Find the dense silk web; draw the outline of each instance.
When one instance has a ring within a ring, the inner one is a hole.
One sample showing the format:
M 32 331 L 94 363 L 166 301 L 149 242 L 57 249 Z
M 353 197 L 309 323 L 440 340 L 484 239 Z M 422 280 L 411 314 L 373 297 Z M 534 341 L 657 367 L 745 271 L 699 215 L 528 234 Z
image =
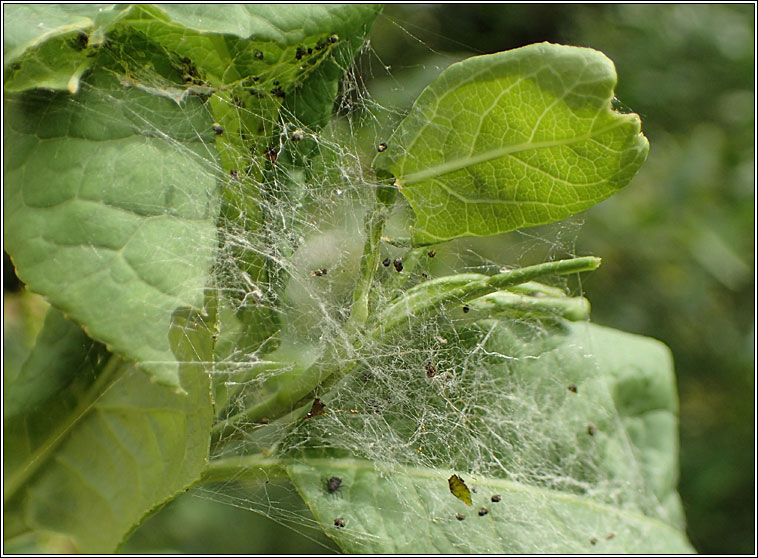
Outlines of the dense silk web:
M 552 312 L 519 310 L 491 317 L 460 303 L 424 316 L 409 316 L 409 326 L 401 334 L 379 338 L 366 334 L 368 327 L 350 322 L 370 214 L 379 210 L 374 192 L 384 184 L 371 170 L 371 158 L 390 141 L 390 132 L 410 107 L 381 104 L 371 93 L 367 79 L 402 88 L 368 43 L 341 83 L 333 120 L 323 128 L 308 127 L 287 110 L 257 112 L 249 103 L 238 103 L 201 82 L 178 86 L 138 61 L 110 77 L 120 86 L 157 99 L 153 115 L 144 105 L 84 82 L 82 91 L 122 105 L 125 118 L 140 126 L 145 138 L 167 140 L 188 158 L 202 161 L 204 170 L 218 181 L 220 193 L 218 252 L 205 296 L 214 331 L 213 391 L 217 415 L 211 449 L 211 462 L 242 458 L 236 475 L 198 486 L 190 494 L 243 507 L 300 531 L 320 527 L 303 506 L 293 508 L 267 495 L 268 482 L 285 474 L 271 462 L 304 462 L 313 457 L 355 458 L 378 464 L 384 472 L 403 467 L 422 468 L 460 474 L 475 488 L 477 478 L 489 477 L 585 496 L 596 501 L 669 520 L 668 511 L 646 484 L 637 455 L 614 408 L 613 397 L 588 347 L 577 347 L 573 355 L 551 343 L 551 334 L 568 326 Z M 454 273 L 498 274 L 503 270 L 570 256 L 581 224 L 578 219 L 484 239 L 461 239 L 433 247 L 409 248 L 406 239 L 413 213 L 400 195 L 390 212 L 368 301 L 370 313 L 382 310 L 416 284 Z M 247 411 L 274 394 L 284 378 L 321 366 L 325 382 L 281 417 Z M 230 138 L 232 130 L 218 122 L 216 102 L 237 115 L 237 130 L 260 124 L 241 152 Z M 601 427 L 581 422 L 569 409 L 591 383 Z M 615 447 L 626 473 L 608 469 L 596 440 L 606 437 L 627 442 Z M 170 132 L 161 110 L 165 103 L 178 107 L 190 126 Z M 578 280 L 548 277 L 543 280 L 564 293 L 582 293 Z M 566 371 L 579 362 L 590 378 L 578 391 Z M 441 483 L 438 499 L 452 497 Z M 372 535 L 354 532 L 357 542 Z

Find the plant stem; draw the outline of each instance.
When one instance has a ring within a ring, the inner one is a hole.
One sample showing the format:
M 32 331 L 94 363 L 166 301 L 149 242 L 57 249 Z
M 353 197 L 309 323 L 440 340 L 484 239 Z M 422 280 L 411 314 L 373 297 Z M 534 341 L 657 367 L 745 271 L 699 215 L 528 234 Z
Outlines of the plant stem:
M 203 473 L 199 483 L 210 483 L 260 479 L 281 478 L 287 477 L 285 465 L 278 460 L 266 457 L 261 454 L 256 454 L 220 459 L 211 461 Z
M 366 240 L 360 266 L 359 279 L 354 291 L 353 303 L 350 316 L 349 327 L 359 327 L 365 325 L 369 312 L 369 295 L 376 270 L 379 263 L 381 237 L 386 220 L 386 209 L 380 206 L 378 210 L 374 212 L 367 218 L 366 229 Z
M 566 274 L 597 269 L 602 261 L 594 256 L 550 262 L 513 270 L 493 276 L 478 274 L 459 274 L 428 281 L 412 288 L 399 300 L 373 318 L 372 323 L 378 324 L 365 333 L 356 330 L 351 336 L 350 342 L 331 347 L 331 351 L 318 362 L 299 374 L 291 374 L 271 397 L 214 426 L 212 430 L 212 442 L 216 442 L 239 431 L 239 422 L 260 422 L 264 417 L 271 420 L 290 412 L 313 396 L 316 388 L 330 386 L 355 367 L 358 361 L 355 354 L 368 342 L 386 339 L 401 332 L 421 317 L 437 313 L 449 304 L 461 304 L 478 297 L 550 274 Z
M 367 213 L 365 222 L 366 240 L 360 266 L 359 280 L 354 291 L 353 302 L 350 318 L 346 329 L 350 334 L 357 328 L 361 327 L 366 323 L 369 313 L 369 296 L 375 273 L 379 263 L 380 251 L 380 245 L 388 213 L 395 201 L 397 194 L 397 187 L 384 184 L 378 184 L 375 191 L 375 199 L 372 209 Z

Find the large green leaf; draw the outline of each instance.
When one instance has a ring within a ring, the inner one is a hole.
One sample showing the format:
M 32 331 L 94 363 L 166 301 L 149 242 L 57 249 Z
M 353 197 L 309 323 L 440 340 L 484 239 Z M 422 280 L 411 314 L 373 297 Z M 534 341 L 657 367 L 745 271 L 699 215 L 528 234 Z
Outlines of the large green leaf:
M 172 330 L 174 351 L 183 362 L 180 371 L 184 393 L 152 382 L 143 372 L 114 356 L 105 361 L 103 347 L 83 338 L 75 356 L 73 340 L 81 336 L 81 328 L 65 319 L 53 308 L 23 373 L 29 381 L 15 382 L 7 389 L 12 400 L 18 389 L 28 393 L 32 379 L 39 385 L 34 402 L 4 423 L 4 492 L 5 536 L 53 532 L 69 539 L 75 550 L 88 553 L 112 553 L 123 538 L 151 510 L 194 482 L 207 464 L 210 423 L 212 419 L 209 378 L 201 362 L 210 357 L 210 335 L 207 329 L 177 313 Z M 65 379 L 56 367 L 46 365 L 57 354 L 66 358 L 69 374 Z M 56 343 L 51 337 L 56 332 L 72 342 Z
M 209 115 L 195 99 L 180 108 L 175 102 L 133 89 L 124 89 L 106 72 L 94 72 L 89 79 L 91 85 L 74 98 L 64 93 L 33 91 L 6 97 L 4 217 L 5 247 L 12 258 L 18 275 L 32 290 L 45 295 L 53 304 L 85 327 L 89 335 L 144 366 L 161 383 L 178 386 L 177 365 L 169 346 L 168 332 L 172 311 L 181 306 L 202 307 L 204 288 L 216 248 L 217 188 L 213 162 L 195 130 L 210 127 Z
M 435 377 L 429 378 L 429 347 L 417 339 L 394 349 L 404 360 L 393 359 L 391 352 L 325 397 L 327 413 L 299 423 L 288 442 L 296 463 L 287 468 L 300 492 L 328 534 L 347 552 L 410 553 L 422 552 L 513 553 L 553 552 L 658 553 L 692 551 L 684 535 L 684 520 L 676 487 L 678 475 L 677 401 L 670 352 L 657 341 L 585 323 L 534 329 L 528 321 L 509 325 L 489 319 L 472 328 L 457 327 L 457 335 L 464 347 L 457 357 L 450 348 L 432 358 Z M 448 478 L 456 473 L 474 489 L 472 509 L 450 494 Z M 333 475 L 343 480 L 339 489 L 330 494 L 325 484 Z M 347 521 L 344 529 L 333 524 L 339 516 Z M 494 493 L 502 497 L 501 503 L 489 500 Z M 479 517 L 479 508 L 487 507 L 490 513 Z M 456 512 L 467 517 L 457 521 Z
M 639 116 L 614 112 L 611 103 L 617 78 L 613 63 L 601 53 L 590 49 L 542 43 L 496 54 L 474 57 L 452 65 L 425 89 L 389 141 L 387 150 L 377 155 L 374 164 L 378 171 L 394 175 L 397 185 L 417 215 L 412 237 L 417 244 L 432 243 L 467 235 L 488 235 L 560 220 L 604 200 L 631 180 L 648 154 L 648 142 L 640 132 Z
M 329 115 L 337 84 L 377 13 L 378 6 L 291 6 L 284 10 L 274 5 L 207 6 L 137 5 L 126 7 L 86 5 L 9 7 L 4 48 L 9 61 L 4 82 L 6 92 L 26 92 L 7 97 L 9 123 L 5 130 L 7 190 L 5 194 L 7 246 L 22 279 L 86 328 L 90 335 L 139 363 L 162 383 L 177 385 L 176 366 L 168 348 L 166 332 L 170 314 L 179 306 L 199 307 L 215 250 L 215 220 L 219 211 L 217 181 L 222 175 L 255 168 L 252 177 L 224 190 L 226 217 L 242 219 L 247 230 L 262 219 L 256 201 L 266 150 L 279 131 L 273 129 L 284 97 L 295 117 L 317 126 Z M 236 253 L 243 272 L 257 277 L 261 263 Z M 29 92 L 36 88 L 61 89 L 76 96 Z M 221 122 L 226 131 L 214 141 L 210 123 Z M 214 95 L 207 107 L 200 102 L 208 95 Z M 258 157 L 259 165 L 251 165 L 250 153 Z

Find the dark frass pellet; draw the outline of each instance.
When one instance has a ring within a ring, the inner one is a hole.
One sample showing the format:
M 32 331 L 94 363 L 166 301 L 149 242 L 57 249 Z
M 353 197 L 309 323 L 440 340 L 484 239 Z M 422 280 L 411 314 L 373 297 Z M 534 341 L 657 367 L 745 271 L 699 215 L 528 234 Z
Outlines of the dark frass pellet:
M 434 364 L 430 361 L 428 361 L 425 365 L 426 374 L 428 378 L 432 378 L 433 377 L 437 374 L 437 370 Z
M 484 516 L 488 514 L 488 509 L 485 507 L 483 507 L 479 509 L 478 514 L 480 516 Z
M 429 258 L 434 258 L 436 254 L 437 253 L 433 250 L 429 250 L 427 254 Z
M 577 386 L 573 384 L 572 384 L 568 386 L 568 390 L 574 393 L 577 393 Z
M 328 492 L 332 493 L 336 491 L 340 486 L 342 482 L 341 478 L 335 476 L 330 478 L 327 482 L 327 488 Z
M 337 527 L 341 528 L 345 527 L 346 522 L 345 522 L 344 518 L 339 517 L 341 518 L 336 518 L 334 521 L 334 525 Z
M 262 60 L 264 57 L 264 55 L 262 51 L 256 49 L 254 52 L 254 57 L 259 60 Z
M 377 151 L 380 153 L 384 152 L 387 148 L 388 147 L 386 143 L 383 142 L 378 145 L 377 146 Z
M 314 277 L 321 277 L 327 275 L 327 269 L 325 268 L 321 268 L 310 272 L 310 275 Z
M 216 135 L 220 135 L 224 133 L 224 129 L 219 123 L 215 122 L 212 124 L 212 128 Z
M 470 311 L 470 307 L 467 305 L 466 305 L 462 307 L 463 314 L 464 313 L 468 313 Z
M 590 542 L 592 545 L 596 545 L 597 541 L 598 540 L 594 537 L 593 536 L 590 540 Z
M 494 503 L 500 502 L 502 498 L 501 499 L 501 495 L 494 495 L 491 497 L 491 501 Z
M 390 258 L 385 258 L 382 262 L 382 264 L 386 267 L 390 267 L 388 266 L 392 263 L 391 262 Z
M 587 432 L 590 436 L 594 436 L 595 435 L 597 431 L 597 427 L 595 425 L 591 424 L 587 426 Z
M 456 516 L 455 516 L 457 520 L 462 521 L 465 519 L 465 515 L 460 513 L 456 513 Z
M 303 140 L 305 136 L 305 132 L 302 130 L 298 129 L 294 131 L 293 131 L 291 135 L 290 136 L 290 140 L 294 142 L 299 142 Z
M 397 272 L 402 272 L 403 268 L 402 260 L 399 258 L 394 260 L 393 265 Z

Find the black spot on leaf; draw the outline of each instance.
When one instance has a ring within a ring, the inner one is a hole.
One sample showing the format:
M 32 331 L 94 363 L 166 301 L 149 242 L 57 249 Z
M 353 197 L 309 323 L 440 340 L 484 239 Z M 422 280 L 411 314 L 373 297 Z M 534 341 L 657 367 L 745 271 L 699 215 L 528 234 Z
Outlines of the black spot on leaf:
M 335 476 L 330 478 L 327 482 L 327 489 L 329 493 L 333 493 L 334 492 L 339 488 L 342 483 L 342 482 L 341 478 Z

